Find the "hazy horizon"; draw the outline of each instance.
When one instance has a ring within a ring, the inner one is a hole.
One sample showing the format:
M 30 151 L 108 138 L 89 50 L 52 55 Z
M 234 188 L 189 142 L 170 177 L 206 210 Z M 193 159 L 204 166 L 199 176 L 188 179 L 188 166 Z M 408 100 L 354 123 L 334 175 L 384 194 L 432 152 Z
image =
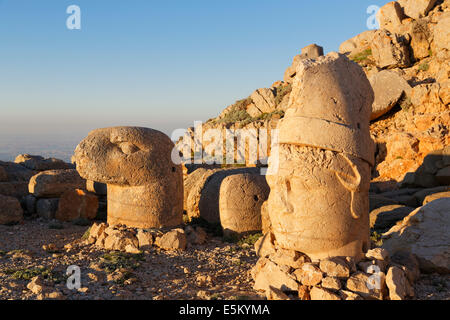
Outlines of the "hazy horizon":
M 45 0 L 37 2 L 21 0 L 0 0 L 0 40 L 2 44 L 0 84 L 0 160 L 12 160 L 19 152 L 59 157 L 67 161 L 78 142 L 95 128 L 122 125 L 134 125 L 154 128 L 170 135 L 174 129 L 191 127 L 196 119 L 204 121 L 216 116 L 227 106 L 250 95 L 257 88 L 268 87 L 277 80 L 282 80 L 284 71 L 301 48 L 313 43 L 323 46 L 326 52 L 337 51 L 340 43 L 366 30 L 367 6 L 382 5 L 388 1 L 360 0 L 333 1 L 325 0 L 310 2 L 287 0 L 282 3 L 264 0 L 230 1 L 223 2 L 202 0 L 191 2 L 176 0 L 162 2 L 138 0 L 130 1 Z M 81 8 L 81 30 L 70 30 L 66 27 L 67 7 L 75 4 Z

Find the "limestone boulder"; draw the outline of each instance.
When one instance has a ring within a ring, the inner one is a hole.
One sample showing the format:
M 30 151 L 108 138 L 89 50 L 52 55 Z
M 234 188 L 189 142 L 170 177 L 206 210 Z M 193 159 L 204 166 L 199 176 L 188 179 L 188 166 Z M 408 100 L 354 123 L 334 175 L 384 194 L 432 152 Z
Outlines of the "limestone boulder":
M 434 51 L 437 52 L 441 50 L 450 50 L 450 12 L 447 11 L 443 13 L 441 17 L 438 20 L 433 30 L 434 42 L 433 40 Z
M 342 43 L 339 48 L 340 53 L 349 55 L 351 57 L 355 55 L 363 52 L 370 49 L 373 38 L 377 30 L 368 30 Z
M 366 299 L 373 300 L 382 300 L 386 294 L 386 278 L 385 274 L 381 272 L 376 275 L 373 275 L 362 272 L 357 272 L 347 279 L 346 284 L 346 288 L 350 291 L 355 293 L 361 296 Z
M 319 46 L 316 44 L 312 44 L 303 48 L 300 55 L 296 55 L 293 59 L 293 62 L 291 66 L 289 66 L 285 72 L 284 77 L 284 82 L 290 84 L 292 83 L 297 71 L 298 64 L 303 60 L 308 59 L 316 59 L 324 55 L 323 47 Z
M 341 300 L 340 296 L 333 292 L 329 290 L 323 288 L 317 287 L 313 287 L 310 292 L 311 301 L 312 300 L 323 300 L 321 301 L 330 300 Z
M 163 133 L 153 129 L 137 127 L 114 127 L 94 130 L 77 146 L 74 155 L 78 171 L 83 178 L 108 185 L 108 221 L 110 225 L 124 224 L 130 227 L 141 228 L 156 228 L 177 226 L 182 223 L 183 203 L 183 175 L 182 168 L 178 161 L 174 143 Z
M 96 217 L 98 209 L 98 198 L 94 194 L 86 192 L 82 190 L 78 189 L 70 190 L 63 193 L 59 201 L 58 208 L 55 217 L 57 220 L 64 221 L 73 221 L 81 218 L 84 219 L 92 220 Z
M 273 90 L 268 88 L 263 88 L 261 89 L 257 89 L 251 96 L 251 98 L 255 107 L 262 113 L 270 113 L 276 110 L 275 94 Z
M 417 256 L 421 269 L 426 272 L 434 271 L 446 273 L 450 272 L 450 213 L 450 198 L 442 198 L 429 203 L 424 206 L 417 209 L 405 218 L 402 222 L 391 228 L 388 232 L 383 235 L 383 248 L 385 248 L 392 254 L 398 251 L 402 251 L 407 250 Z
M 296 291 L 298 288 L 298 283 L 295 281 L 294 276 L 290 275 L 286 270 L 284 270 L 279 266 L 268 259 L 263 258 L 258 260 L 257 264 L 255 266 L 252 270 L 252 276 L 255 282 L 254 287 L 255 290 L 261 290 L 265 291 L 272 287 L 279 289 L 283 291 Z
M 390 300 L 404 300 L 408 296 L 413 295 L 413 290 L 404 272 L 400 268 L 396 266 L 389 267 L 386 277 L 386 284 L 388 288 L 389 292 L 389 296 Z
M 383 29 L 377 31 L 374 35 L 371 46 L 372 50 L 372 55 L 375 62 L 378 67 L 383 69 L 386 68 L 402 68 L 407 67 L 411 65 L 409 48 L 408 44 L 406 40 L 403 36 L 396 34 L 392 34 L 388 31 Z
M 4 225 L 15 224 L 19 223 L 23 221 L 23 210 L 19 202 L 16 198 L 2 195 L 0 193 L 0 225 Z
M 240 235 L 252 232 L 261 231 L 262 227 L 261 214 L 261 205 L 267 200 L 270 190 L 266 181 L 265 176 L 258 174 L 250 174 L 237 174 L 226 177 L 222 182 L 220 189 L 219 201 L 220 221 L 225 234 L 233 234 Z
M 397 30 L 401 27 L 404 16 L 403 10 L 399 3 L 395 1 L 392 1 L 381 7 L 377 15 L 377 18 L 381 29 L 386 29 L 392 32 Z
M 141 229 L 139 231 L 138 229 L 137 237 L 139 245 L 139 249 L 146 250 L 150 249 L 152 246 L 154 241 L 152 233 Z
M 81 178 L 77 171 L 73 169 L 67 170 L 54 170 L 44 171 L 34 176 L 30 179 L 29 186 L 29 192 L 37 197 L 54 198 L 59 197 L 65 192 L 70 190 L 79 189 L 84 189 L 85 185 L 85 180 Z
M 59 170 L 70 169 L 74 169 L 74 165 L 65 162 L 59 159 L 53 158 L 49 158 L 47 159 L 41 156 L 32 155 L 26 154 L 22 154 L 17 156 L 14 162 L 23 166 L 28 169 L 38 171 Z
M 375 120 L 385 114 L 393 108 L 404 94 L 410 94 L 411 88 L 407 81 L 396 73 L 388 70 L 384 70 L 373 75 L 369 79 L 374 92 L 375 98 L 372 108 L 371 120 Z
M 432 10 L 435 5 L 437 1 L 438 0 L 409 0 L 404 3 L 404 12 L 407 16 L 412 18 L 414 19 L 418 19 L 424 17 L 428 14 L 430 10 Z
M 165 250 L 185 250 L 186 248 L 187 240 L 186 235 L 183 229 L 174 229 L 157 238 L 155 242 L 156 246 L 157 246 Z
M 323 278 L 323 274 L 320 268 L 315 265 L 311 263 L 304 263 L 300 268 L 296 270 L 294 274 L 296 275 L 297 281 L 304 285 L 309 286 L 314 286 L 320 284 Z

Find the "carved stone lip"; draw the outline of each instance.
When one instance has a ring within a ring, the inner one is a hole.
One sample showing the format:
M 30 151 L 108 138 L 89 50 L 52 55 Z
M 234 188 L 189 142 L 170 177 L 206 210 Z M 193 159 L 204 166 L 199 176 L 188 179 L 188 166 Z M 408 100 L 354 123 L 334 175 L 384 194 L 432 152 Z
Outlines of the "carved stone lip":
M 368 133 L 364 134 L 362 130 L 354 128 L 347 124 L 332 122 L 331 121 L 317 118 L 296 116 L 282 119 L 278 125 L 279 135 L 278 143 L 283 144 L 288 144 L 309 146 L 349 154 L 362 159 L 374 167 L 374 153 L 375 147 L 373 142 Z M 324 136 L 324 132 L 329 133 Z

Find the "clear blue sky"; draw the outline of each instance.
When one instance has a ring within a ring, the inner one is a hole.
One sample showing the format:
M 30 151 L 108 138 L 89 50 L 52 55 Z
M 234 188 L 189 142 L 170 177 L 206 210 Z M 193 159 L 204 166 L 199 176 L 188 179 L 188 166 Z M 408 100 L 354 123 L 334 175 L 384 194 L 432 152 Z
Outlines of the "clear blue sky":
M 0 135 L 26 134 L 31 137 L 51 133 L 55 138 L 65 135 L 85 136 L 92 128 L 116 125 L 137 125 L 155 128 L 170 134 L 173 129 L 192 126 L 194 120 L 206 120 L 217 115 L 228 105 L 251 94 L 257 88 L 270 86 L 274 81 L 282 79 L 284 71 L 301 48 L 313 42 L 322 45 L 326 52 L 337 50 L 341 42 L 366 30 L 367 8 L 371 4 L 382 5 L 388 1 L 366 0 L 318 0 L 314 1 L 292 0 L 166 0 L 162 1 L 142 0 L 115 1 L 111 0 L 0 0 Z M 81 7 L 82 30 L 67 30 L 66 25 L 66 8 L 73 3 Z

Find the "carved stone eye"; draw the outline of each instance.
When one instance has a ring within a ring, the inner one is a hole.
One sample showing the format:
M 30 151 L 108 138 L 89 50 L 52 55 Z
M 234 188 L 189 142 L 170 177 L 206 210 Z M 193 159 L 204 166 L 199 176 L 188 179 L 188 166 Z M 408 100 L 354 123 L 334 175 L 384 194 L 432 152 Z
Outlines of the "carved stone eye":
M 137 146 L 132 143 L 128 142 L 123 142 L 119 144 L 120 149 L 121 149 L 124 154 L 130 155 L 140 150 Z

